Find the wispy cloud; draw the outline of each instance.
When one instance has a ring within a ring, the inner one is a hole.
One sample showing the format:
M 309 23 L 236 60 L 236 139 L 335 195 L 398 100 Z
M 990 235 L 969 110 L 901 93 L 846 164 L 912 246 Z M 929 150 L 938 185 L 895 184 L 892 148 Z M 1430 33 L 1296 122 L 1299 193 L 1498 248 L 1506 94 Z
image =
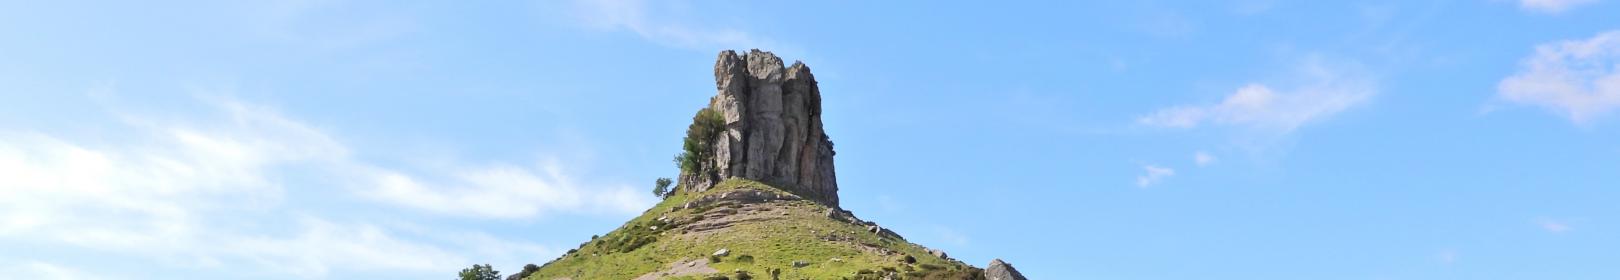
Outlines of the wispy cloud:
M 1447 249 L 1439 252 L 1436 257 L 1441 263 L 1446 264 L 1452 264 L 1456 262 L 1459 257 L 1459 253 L 1454 250 Z
M 1213 164 L 1217 161 L 1217 158 L 1210 154 L 1203 151 L 1198 151 L 1194 153 L 1193 158 L 1196 165 L 1201 167 L 1206 166 Z
M 1599 2 L 1596 0 L 1518 0 L 1519 6 L 1523 9 L 1536 12 L 1551 13 L 1560 13 L 1577 6 Z
M 119 139 L 81 139 L 35 131 L 0 131 L 0 238 L 21 242 L 40 242 L 184 266 L 209 266 L 232 264 L 302 278 L 319 278 L 335 270 L 385 272 L 414 271 L 450 271 L 472 259 L 486 260 L 514 253 L 481 251 L 456 245 L 472 235 L 489 244 L 505 244 L 506 248 L 524 248 L 525 255 L 550 252 L 527 242 L 502 240 L 477 233 L 448 233 L 443 229 L 415 230 L 333 218 L 299 199 L 335 200 L 342 205 L 365 205 L 370 201 L 443 215 L 494 218 L 531 218 L 554 212 L 587 212 L 636 213 L 652 203 L 651 198 L 624 186 L 584 186 L 567 178 L 554 162 L 527 167 L 501 163 L 478 165 L 453 165 L 446 171 L 410 172 L 382 167 L 352 156 L 354 147 L 318 128 L 283 116 L 271 109 L 228 100 L 213 101 L 219 115 L 201 117 L 199 122 L 161 121 L 125 114 L 122 123 L 134 133 Z
M 1571 231 L 1575 229 L 1572 225 L 1565 221 L 1543 218 L 1545 219 L 1540 219 L 1535 222 L 1537 226 L 1546 231 L 1552 233 L 1563 233 Z
M 552 211 L 605 211 L 619 213 L 636 213 L 655 203 L 650 196 L 625 186 L 607 187 L 597 191 L 580 186 L 563 173 L 559 162 L 552 160 L 542 162 L 533 167 L 499 165 L 454 171 L 447 179 L 437 182 L 425 182 L 417 176 L 389 170 L 373 169 L 367 189 L 363 191 L 366 196 L 381 201 L 444 214 L 496 218 L 525 218 Z
M 1171 176 L 1175 175 L 1175 171 L 1170 168 L 1151 165 L 1142 166 L 1144 174 L 1141 175 L 1136 178 L 1136 186 L 1144 188 L 1154 185 Z
M 707 51 L 723 49 L 779 48 L 775 43 L 739 29 L 700 26 L 690 21 L 674 20 L 658 16 L 656 7 L 645 0 L 582 0 L 572 2 L 573 14 L 582 22 L 591 27 L 604 30 L 623 30 L 632 32 L 645 39 L 658 44 L 673 47 Z
M 1282 132 L 1292 131 L 1303 125 L 1329 117 L 1366 102 L 1378 92 L 1371 80 L 1343 67 L 1332 67 L 1318 59 L 1310 58 L 1302 65 L 1299 73 L 1305 74 L 1304 82 L 1281 91 L 1263 83 L 1253 83 L 1240 87 L 1218 103 L 1206 105 L 1185 105 L 1166 108 L 1139 118 L 1137 122 L 1144 125 L 1177 128 L 1192 128 L 1207 124 L 1243 126 Z
M 0 265 L 0 274 L 16 279 L 59 280 L 80 280 L 105 279 L 107 278 L 91 274 L 75 268 L 66 267 L 52 263 L 36 261 L 25 261 L 20 263 L 5 265 Z
M 1503 79 L 1498 85 L 1498 98 L 1511 102 L 1541 107 L 1561 115 L 1576 123 L 1586 122 L 1620 108 L 1620 31 L 1608 31 L 1585 40 L 1575 40 L 1547 43 L 1536 46 L 1534 54 L 1523 59 L 1518 73 Z
M 970 238 L 959 231 L 949 227 L 943 226 L 936 226 L 935 230 L 940 240 L 952 246 L 959 248 L 966 247 L 970 242 Z

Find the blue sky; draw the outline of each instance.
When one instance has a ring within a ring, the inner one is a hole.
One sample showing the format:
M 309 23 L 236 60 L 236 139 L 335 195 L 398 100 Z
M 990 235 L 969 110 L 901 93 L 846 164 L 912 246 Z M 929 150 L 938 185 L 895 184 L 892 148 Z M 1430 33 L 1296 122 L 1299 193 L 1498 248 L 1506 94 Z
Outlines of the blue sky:
M 711 66 L 718 50 L 760 48 L 813 66 L 823 88 L 826 128 L 836 146 L 843 207 L 976 266 L 1001 257 L 1036 279 L 1620 279 L 1620 115 L 1620 3 L 1604 0 L 1286 2 L 1282 1 L 1073 3 L 1069 1 L 978 4 L 895 2 L 544 1 L 455 5 L 439 2 L 310 0 L 268 3 L 0 1 L 0 273 L 26 279 L 327 278 L 443 279 L 471 263 L 491 263 L 504 272 L 548 260 L 651 206 L 650 182 L 677 172 L 670 162 L 691 114 L 714 94 Z

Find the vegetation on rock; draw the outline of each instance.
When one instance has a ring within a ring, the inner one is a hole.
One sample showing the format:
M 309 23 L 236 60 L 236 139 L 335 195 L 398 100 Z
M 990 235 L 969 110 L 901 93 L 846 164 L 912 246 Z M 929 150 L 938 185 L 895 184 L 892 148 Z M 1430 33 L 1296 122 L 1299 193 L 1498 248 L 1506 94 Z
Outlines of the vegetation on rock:
M 694 115 L 693 122 L 688 128 L 682 146 L 683 152 L 677 155 L 674 160 L 680 169 L 683 175 L 696 175 L 705 174 L 713 171 L 711 166 L 714 156 L 712 147 L 715 140 L 725 128 L 725 119 L 719 112 L 708 108 L 703 108 Z

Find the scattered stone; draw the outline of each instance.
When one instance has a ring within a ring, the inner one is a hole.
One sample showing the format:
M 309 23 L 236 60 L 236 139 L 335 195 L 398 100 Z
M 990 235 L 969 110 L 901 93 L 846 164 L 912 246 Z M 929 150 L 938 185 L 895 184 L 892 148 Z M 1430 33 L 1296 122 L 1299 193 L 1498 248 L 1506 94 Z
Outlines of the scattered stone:
M 809 265 L 811 264 L 807 261 L 801 260 L 796 260 L 791 263 L 792 267 L 797 268 L 801 268 Z
M 720 257 L 724 257 L 728 256 L 730 252 L 729 249 L 722 248 L 717 251 L 713 253 L 713 256 Z
M 741 207 L 745 204 L 754 204 L 775 201 L 784 201 L 799 200 L 803 198 L 789 194 L 780 194 L 772 192 L 767 192 L 755 190 L 735 190 L 728 192 L 708 195 L 694 199 L 685 203 L 675 210 L 699 208 L 710 206 L 724 206 Z
M 1015 269 L 1014 269 L 1012 265 L 999 259 L 995 259 L 985 268 L 985 275 L 987 280 L 1028 280 L 1024 276 Z
M 926 250 L 929 254 L 942 259 L 948 259 L 948 256 L 944 251 L 936 249 L 931 249 L 931 248 Z

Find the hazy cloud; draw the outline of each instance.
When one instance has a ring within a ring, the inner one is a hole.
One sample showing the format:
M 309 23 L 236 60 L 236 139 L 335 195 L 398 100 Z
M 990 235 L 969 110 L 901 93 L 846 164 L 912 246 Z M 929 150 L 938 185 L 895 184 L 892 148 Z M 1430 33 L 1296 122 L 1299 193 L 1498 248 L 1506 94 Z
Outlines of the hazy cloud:
M 1564 221 L 1555 220 L 1551 219 L 1541 219 L 1535 222 L 1540 228 L 1548 232 L 1553 233 L 1563 233 L 1568 232 L 1574 230 L 1574 227 L 1568 223 Z
M 1194 153 L 1194 161 L 1196 165 L 1201 167 L 1210 165 L 1216 162 L 1217 158 L 1203 151 L 1199 151 Z
M 1596 0 L 1519 0 L 1519 6 L 1523 9 L 1536 12 L 1551 13 L 1559 13 L 1570 9 L 1576 6 L 1599 2 Z
M 727 28 L 701 27 L 689 21 L 675 20 L 658 16 L 657 6 L 648 4 L 672 4 L 672 2 L 649 2 L 642 0 L 585 0 L 572 2 L 573 15 L 587 26 L 605 30 L 623 30 L 632 32 L 647 40 L 662 45 L 689 49 L 709 51 L 721 49 L 778 48 L 769 40 L 760 38 L 741 30 Z
M 37 261 L 25 261 L 23 262 L 6 265 L 0 265 L 0 274 L 6 275 L 8 278 L 21 279 L 50 280 L 82 280 L 107 279 L 97 275 L 93 275 L 77 269 L 50 263 Z

